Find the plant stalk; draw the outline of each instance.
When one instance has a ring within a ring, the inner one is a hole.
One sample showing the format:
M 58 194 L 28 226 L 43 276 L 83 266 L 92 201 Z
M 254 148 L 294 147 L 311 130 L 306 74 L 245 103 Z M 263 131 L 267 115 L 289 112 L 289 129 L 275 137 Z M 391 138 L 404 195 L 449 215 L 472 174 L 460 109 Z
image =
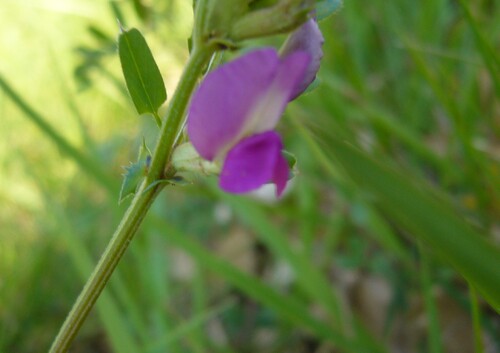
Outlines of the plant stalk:
M 165 169 L 183 124 L 190 97 L 205 66 L 209 61 L 216 49 L 213 45 L 200 46 L 195 47 L 185 68 L 168 108 L 153 155 L 149 173 L 136 194 L 94 270 L 65 320 L 48 353 L 63 353 L 67 351 L 112 274 L 143 220 L 156 197 L 165 184 L 155 183 L 164 177 Z

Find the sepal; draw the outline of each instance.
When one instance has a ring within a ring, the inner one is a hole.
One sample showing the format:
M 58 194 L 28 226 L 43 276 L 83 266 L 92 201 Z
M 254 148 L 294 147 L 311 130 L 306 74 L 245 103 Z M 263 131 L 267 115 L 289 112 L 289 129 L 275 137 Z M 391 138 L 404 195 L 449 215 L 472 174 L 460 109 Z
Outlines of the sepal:
M 309 19 L 311 13 L 315 8 L 316 0 L 207 0 L 203 2 L 197 2 L 195 8 L 195 16 L 197 20 L 193 33 L 193 38 L 206 44 L 210 42 L 218 45 L 222 48 L 238 48 L 240 42 L 249 39 L 263 37 L 288 32 L 297 28 Z
M 123 180 L 120 191 L 119 198 L 119 203 L 123 202 L 127 198 L 135 194 L 138 187 L 143 179 L 147 174 L 149 168 L 150 156 L 146 157 L 148 158 L 143 159 L 124 167 L 125 171 L 123 175 Z
M 236 21 L 231 29 L 230 36 L 236 42 L 243 40 L 267 36 L 289 32 L 297 28 L 308 20 L 311 12 L 314 10 L 315 0 L 279 0 L 272 5 L 260 8 L 254 11 L 250 11 Z
M 125 199 L 135 194 L 139 185 L 142 181 L 144 177 L 148 174 L 152 156 L 151 152 L 147 146 L 144 137 L 139 150 L 137 161 L 134 163 L 130 162 L 129 166 L 124 167 L 125 171 L 123 175 L 123 180 L 120 191 L 119 198 L 119 204 Z
M 218 175 L 220 172 L 220 166 L 217 162 L 213 162 L 203 159 L 197 152 L 191 143 L 187 142 L 177 146 L 173 153 L 171 161 L 173 166 L 176 171 L 181 173 L 184 172 L 207 175 Z

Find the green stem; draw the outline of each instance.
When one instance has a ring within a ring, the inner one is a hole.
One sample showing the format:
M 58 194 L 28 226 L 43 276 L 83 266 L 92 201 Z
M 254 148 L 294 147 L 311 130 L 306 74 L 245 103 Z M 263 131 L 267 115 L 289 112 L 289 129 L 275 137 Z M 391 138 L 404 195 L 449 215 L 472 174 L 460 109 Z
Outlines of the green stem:
M 187 106 L 193 90 L 201 73 L 213 54 L 216 50 L 216 45 L 209 45 L 205 46 L 195 46 L 179 83 L 166 113 L 166 118 L 162 125 L 160 133 L 160 137 L 153 155 L 150 171 L 147 177 L 146 184 L 148 185 L 162 178 L 166 163 L 172 152 L 176 141 L 183 124 Z
M 79 330 L 105 286 L 156 197 L 164 185 L 158 183 L 153 187 L 149 186 L 164 177 L 164 171 L 181 129 L 190 97 L 203 70 L 215 50 L 213 45 L 195 47 L 182 75 L 176 91 L 173 96 L 167 111 L 165 120 L 162 126 L 156 148 L 153 156 L 149 174 L 141 186 L 115 232 L 102 256 L 67 317 L 52 345 L 49 353 L 63 353 L 67 351 Z
M 205 27 L 207 14 L 208 14 L 208 0 L 198 0 L 196 5 L 195 12 L 195 21 L 196 25 L 193 31 L 192 41 L 195 46 L 199 45 L 204 42 L 203 34 L 206 29 Z

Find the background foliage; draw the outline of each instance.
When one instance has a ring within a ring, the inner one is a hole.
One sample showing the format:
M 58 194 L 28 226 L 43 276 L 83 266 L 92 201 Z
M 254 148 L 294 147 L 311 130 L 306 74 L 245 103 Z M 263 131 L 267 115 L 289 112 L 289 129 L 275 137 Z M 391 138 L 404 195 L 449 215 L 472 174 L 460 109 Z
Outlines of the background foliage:
M 201 180 L 196 185 L 168 188 L 157 201 L 75 344 L 74 352 L 445 352 L 500 352 L 499 316 L 456 270 L 474 283 L 492 283 L 488 293 L 499 293 L 490 278 L 499 272 L 492 261 L 500 238 L 500 68 L 498 55 L 500 32 L 500 6 L 493 1 L 483 0 L 467 4 L 450 0 L 348 1 L 340 12 L 321 23 L 327 41 L 319 88 L 290 105 L 281 128 L 288 149 L 298 157 L 299 174 L 286 198 L 277 204 L 258 198 L 235 197 L 218 192 L 214 180 Z M 123 213 L 127 202 L 117 205 L 122 168 L 135 159 L 143 136 L 150 147 L 155 143 L 156 126 L 151 116 L 137 116 L 125 88 L 116 51 L 117 18 L 124 27 L 139 27 L 151 47 L 170 94 L 187 57 L 187 41 L 192 23 L 191 1 L 17 1 L 6 0 L 0 13 L 0 164 L 0 352 L 37 352 L 46 350 Z M 249 45 L 278 44 L 282 38 L 274 38 Z M 471 232 L 477 243 L 462 243 Z M 351 150 L 339 140 L 361 148 Z M 500 298 L 494 295 L 488 302 L 497 304 Z

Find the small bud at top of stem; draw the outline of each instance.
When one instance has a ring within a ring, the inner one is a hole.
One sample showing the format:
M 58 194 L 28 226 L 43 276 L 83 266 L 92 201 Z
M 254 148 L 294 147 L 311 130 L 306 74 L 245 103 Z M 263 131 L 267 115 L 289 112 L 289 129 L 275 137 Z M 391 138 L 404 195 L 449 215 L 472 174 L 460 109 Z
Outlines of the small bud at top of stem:
M 214 42 L 225 47 L 237 47 L 239 42 L 248 39 L 262 37 L 282 33 L 290 32 L 308 20 L 309 15 L 314 8 L 315 0 L 198 0 L 195 9 L 196 13 L 194 33 L 198 40 L 204 42 Z

